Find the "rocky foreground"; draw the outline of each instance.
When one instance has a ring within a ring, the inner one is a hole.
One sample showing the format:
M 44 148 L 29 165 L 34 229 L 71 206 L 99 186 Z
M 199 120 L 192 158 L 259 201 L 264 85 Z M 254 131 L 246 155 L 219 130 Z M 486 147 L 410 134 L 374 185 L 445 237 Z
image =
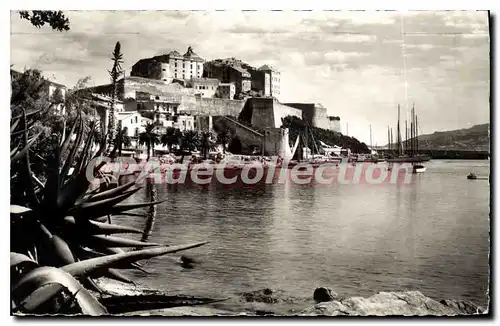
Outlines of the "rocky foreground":
M 153 309 L 131 312 L 120 313 L 119 315 L 134 316 L 149 316 L 153 315 L 170 316 L 254 316 L 265 315 L 278 316 L 282 315 L 291 316 L 387 316 L 391 315 L 404 316 L 424 316 L 428 315 L 447 316 L 485 314 L 487 310 L 468 301 L 446 300 L 437 301 L 424 295 L 420 291 L 397 292 L 381 292 L 366 298 L 362 297 L 342 297 L 327 288 L 322 287 L 315 290 L 311 302 L 316 302 L 306 308 L 294 309 L 286 313 L 273 312 L 272 306 L 288 300 L 284 298 L 282 292 L 266 289 L 239 294 L 241 302 L 254 304 L 258 307 L 268 307 L 266 310 L 258 309 L 251 311 L 244 309 L 240 312 L 230 311 L 216 308 L 210 305 L 196 305 L 159 309 Z M 130 288 L 123 288 L 118 284 L 101 284 L 106 290 L 120 295 L 140 295 L 145 292 L 152 293 L 150 289 Z

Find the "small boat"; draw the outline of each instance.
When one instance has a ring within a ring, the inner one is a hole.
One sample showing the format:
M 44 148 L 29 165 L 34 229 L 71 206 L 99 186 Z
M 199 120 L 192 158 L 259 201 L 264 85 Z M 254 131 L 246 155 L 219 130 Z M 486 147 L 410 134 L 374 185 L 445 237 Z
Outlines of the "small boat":
M 472 180 L 478 179 L 477 178 L 477 176 L 473 173 L 471 171 L 471 174 L 470 172 L 468 176 L 467 174 L 467 179 Z
M 426 167 L 420 164 L 417 164 L 413 166 L 413 171 L 414 175 L 416 173 L 422 173 L 426 171 Z

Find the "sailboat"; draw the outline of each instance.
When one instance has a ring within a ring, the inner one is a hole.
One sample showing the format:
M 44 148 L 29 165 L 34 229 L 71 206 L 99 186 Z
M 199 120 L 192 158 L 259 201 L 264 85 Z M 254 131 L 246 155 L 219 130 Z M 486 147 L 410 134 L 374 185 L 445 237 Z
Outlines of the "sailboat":
M 392 158 L 388 158 L 386 162 L 397 163 L 410 163 L 415 164 L 414 172 L 417 173 L 424 172 L 425 168 L 421 163 L 429 161 L 430 157 L 418 153 L 418 119 L 413 105 L 412 114 L 410 124 L 410 139 L 407 138 L 405 142 L 405 146 L 408 153 L 404 153 L 403 144 L 401 139 L 400 120 L 400 107 L 398 104 L 397 138 L 397 156 Z M 391 141 L 388 146 L 392 146 Z M 405 132 L 408 133 L 408 127 Z M 392 142 L 392 135 L 391 137 L 390 137 Z

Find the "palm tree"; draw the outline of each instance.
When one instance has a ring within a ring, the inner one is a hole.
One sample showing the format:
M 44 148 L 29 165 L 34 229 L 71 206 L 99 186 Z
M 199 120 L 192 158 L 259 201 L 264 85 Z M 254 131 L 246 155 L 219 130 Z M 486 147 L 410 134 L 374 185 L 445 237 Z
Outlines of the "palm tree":
M 195 150 L 196 148 L 200 147 L 200 140 L 196 131 L 192 130 L 187 130 L 182 133 L 182 140 L 181 144 L 183 149 L 186 149 L 191 152 Z
M 179 130 L 172 127 L 168 127 L 166 130 L 166 133 L 161 136 L 161 142 L 163 146 L 167 146 L 170 153 L 172 150 L 172 146 L 175 145 L 179 144 L 181 134 L 177 131 Z
M 222 145 L 223 149 L 223 153 L 225 154 L 227 144 L 229 143 L 231 139 L 232 133 L 229 127 L 225 121 L 226 120 L 219 120 L 214 126 L 214 130 L 215 130 L 217 134 L 217 138 L 216 139 L 218 144 Z
M 155 149 L 154 148 L 154 146 L 160 143 L 160 139 L 159 135 L 155 132 L 156 127 L 156 123 L 147 123 L 145 127 L 145 131 L 140 133 L 139 136 L 139 143 L 140 145 L 144 145 L 144 143 L 147 147 L 147 160 L 149 160 L 150 156 L 151 148 Z
M 215 148 L 216 146 L 215 142 L 213 140 L 213 136 L 211 132 L 207 131 L 202 131 L 200 134 L 200 146 L 203 157 L 206 159 L 210 150 Z
M 118 148 L 119 156 L 121 156 L 121 151 L 123 147 L 128 148 L 132 147 L 131 137 L 128 136 L 128 127 L 125 127 L 119 131 L 116 136 L 115 141 L 118 144 Z

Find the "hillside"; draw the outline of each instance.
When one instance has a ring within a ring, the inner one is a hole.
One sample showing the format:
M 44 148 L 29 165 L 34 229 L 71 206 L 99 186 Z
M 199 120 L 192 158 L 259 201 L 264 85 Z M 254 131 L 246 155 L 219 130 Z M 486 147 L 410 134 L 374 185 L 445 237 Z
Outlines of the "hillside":
M 485 124 L 475 125 L 471 128 L 454 130 L 441 132 L 436 132 L 429 134 L 418 136 L 418 145 L 420 150 L 457 150 L 480 151 L 489 151 L 489 144 L 490 142 L 488 133 L 489 129 L 489 123 Z

